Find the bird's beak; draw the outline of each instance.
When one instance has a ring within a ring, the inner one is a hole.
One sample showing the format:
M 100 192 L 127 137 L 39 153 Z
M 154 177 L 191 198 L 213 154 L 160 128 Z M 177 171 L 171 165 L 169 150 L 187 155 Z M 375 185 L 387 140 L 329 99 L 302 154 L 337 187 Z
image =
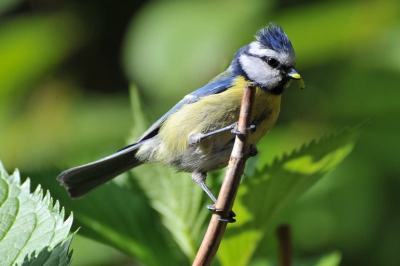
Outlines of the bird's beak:
M 302 90 L 305 86 L 305 84 L 303 80 L 302 79 L 301 75 L 292 67 L 293 68 L 290 68 L 287 74 L 287 78 L 288 77 L 292 79 L 297 80 L 300 87 Z
M 291 78 L 296 80 L 300 80 L 301 78 L 300 74 L 292 67 L 293 68 L 290 68 L 287 74 L 287 76 Z

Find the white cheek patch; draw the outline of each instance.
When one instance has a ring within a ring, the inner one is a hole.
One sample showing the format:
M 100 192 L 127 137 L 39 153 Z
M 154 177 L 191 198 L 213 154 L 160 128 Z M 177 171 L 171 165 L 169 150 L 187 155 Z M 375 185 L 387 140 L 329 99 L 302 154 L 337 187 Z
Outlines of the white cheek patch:
M 277 86 L 282 79 L 279 70 L 273 69 L 265 62 L 259 58 L 242 54 L 239 59 L 242 68 L 249 78 L 253 81 L 263 86 L 271 88 Z

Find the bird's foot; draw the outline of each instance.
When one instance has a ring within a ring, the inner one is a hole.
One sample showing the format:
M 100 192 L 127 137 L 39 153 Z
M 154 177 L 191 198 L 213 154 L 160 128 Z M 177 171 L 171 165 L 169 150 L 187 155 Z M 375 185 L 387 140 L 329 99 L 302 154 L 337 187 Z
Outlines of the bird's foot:
M 246 133 L 240 132 L 237 128 L 237 122 L 234 127 L 231 131 L 231 133 L 239 136 L 245 136 L 247 133 L 248 130 L 250 133 L 254 133 L 256 130 L 256 126 L 254 125 L 250 125 L 250 127 L 246 128 Z
M 233 218 L 237 216 L 236 215 L 232 210 L 229 212 L 229 216 L 224 218 L 219 218 L 218 220 L 222 222 L 225 222 L 232 223 L 236 222 L 236 219 Z M 222 211 L 216 208 L 214 204 L 210 205 L 207 205 L 207 209 L 212 211 L 218 214 L 222 212 Z

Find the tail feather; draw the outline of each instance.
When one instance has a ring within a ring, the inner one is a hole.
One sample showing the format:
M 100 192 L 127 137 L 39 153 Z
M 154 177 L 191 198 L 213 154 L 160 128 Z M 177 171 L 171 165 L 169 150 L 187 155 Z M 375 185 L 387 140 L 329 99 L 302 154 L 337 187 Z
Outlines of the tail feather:
M 144 162 L 138 160 L 135 156 L 141 143 L 128 147 L 114 154 L 94 162 L 73 168 L 67 170 L 61 173 L 57 178 L 57 179 L 67 190 L 72 199 L 80 198 L 93 189 L 103 184 L 117 176 L 143 163 Z

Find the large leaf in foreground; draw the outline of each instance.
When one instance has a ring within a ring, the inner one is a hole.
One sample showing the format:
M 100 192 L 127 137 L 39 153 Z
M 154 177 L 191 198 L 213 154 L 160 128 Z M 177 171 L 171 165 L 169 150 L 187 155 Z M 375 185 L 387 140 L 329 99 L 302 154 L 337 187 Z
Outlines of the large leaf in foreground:
M 39 185 L 33 194 L 30 193 L 30 181 L 28 178 L 21 186 L 19 172 L 15 171 L 10 177 L 6 172 L 0 162 L 0 256 L 2 265 L 19 265 L 25 260 L 24 265 L 70 265 L 70 256 L 68 252 L 69 245 L 71 238 L 67 239 L 72 222 L 72 215 L 64 222 L 64 209 L 60 209 L 58 201 L 53 206 L 53 201 L 48 192 L 43 198 L 43 193 Z
M 287 205 L 296 200 L 327 173 L 342 161 L 353 150 L 358 132 L 358 127 L 350 130 L 345 130 L 340 133 L 328 136 L 304 146 L 299 150 L 274 161 L 271 166 L 266 166 L 261 170 L 256 170 L 254 176 L 244 179 L 241 185 L 235 202 L 234 209 L 238 216 L 238 222 L 228 226 L 218 253 L 218 257 L 223 265 L 248 265 L 255 250 L 266 233 L 276 221 L 277 217 Z

